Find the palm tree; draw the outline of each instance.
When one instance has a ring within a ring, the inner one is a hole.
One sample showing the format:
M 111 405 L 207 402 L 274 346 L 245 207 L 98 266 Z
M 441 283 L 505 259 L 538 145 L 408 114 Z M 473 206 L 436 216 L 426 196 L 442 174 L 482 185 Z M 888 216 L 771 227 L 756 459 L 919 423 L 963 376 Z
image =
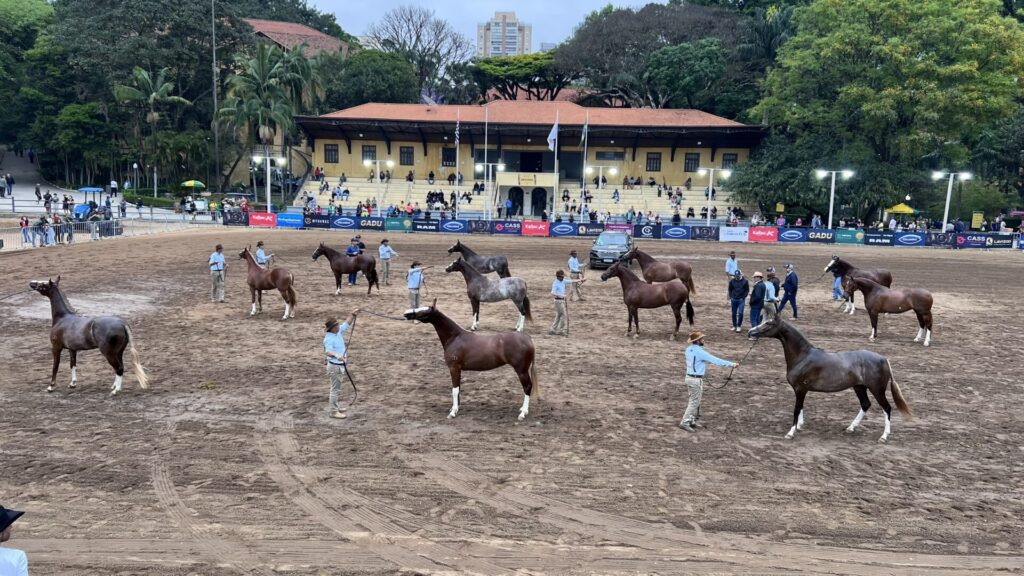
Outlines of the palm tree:
M 236 64 L 241 71 L 228 78 L 228 97 L 219 112 L 222 120 L 228 123 L 250 147 L 257 139 L 264 144 L 271 143 L 279 130 L 286 131 L 292 127 L 292 116 L 294 108 L 287 92 L 288 71 L 278 47 L 260 43 L 253 58 L 236 57 Z
M 151 135 L 155 133 L 157 123 L 160 117 L 157 107 L 163 104 L 179 104 L 187 106 L 192 105 L 189 100 L 172 94 L 175 85 L 167 80 L 168 68 L 161 68 L 154 79 L 148 71 L 136 66 L 133 70 L 133 74 L 135 86 L 118 85 L 114 86 L 114 94 L 117 101 L 122 104 L 133 103 L 144 103 L 148 108 L 145 118 L 151 129 Z
M 753 62 L 761 69 L 767 68 L 773 64 L 780 49 L 789 39 L 793 32 L 792 24 L 793 6 L 780 7 L 772 6 L 766 10 L 758 7 L 748 22 L 744 31 L 742 40 L 738 48 L 740 56 L 749 62 Z

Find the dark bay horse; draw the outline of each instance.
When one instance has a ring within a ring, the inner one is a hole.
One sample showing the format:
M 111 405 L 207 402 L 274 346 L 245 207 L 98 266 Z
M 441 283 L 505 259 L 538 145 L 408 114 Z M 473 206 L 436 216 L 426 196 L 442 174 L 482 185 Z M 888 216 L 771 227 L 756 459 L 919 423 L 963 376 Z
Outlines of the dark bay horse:
M 445 362 L 449 369 L 452 382 L 452 407 L 447 418 L 454 418 L 458 413 L 462 371 L 489 371 L 507 364 L 515 370 L 524 391 L 524 399 L 518 417 L 521 421 L 527 416 L 531 399 L 539 401 L 540 391 L 539 383 L 535 371 L 535 347 L 529 335 L 517 332 L 493 334 L 476 334 L 467 331 L 435 308 L 435 305 L 409 310 L 404 314 L 405 318 L 433 325 L 442 344 Z
M 135 374 L 142 389 L 148 388 L 148 378 L 139 360 L 128 324 L 120 318 L 110 316 L 94 317 L 81 316 L 72 308 L 59 286 L 61 279 L 59 275 L 57 281 L 30 281 L 30 288 L 49 298 L 51 306 L 52 327 L 50 335 L 53 357 L 53 368 L 48 393 L 54 390 L 61 355 L 64 348 L 69 351 L 71 374 L 70 388 L 75 388 L 77 381 L 77 352 L 98 348 L 103 356 L 114 369 L 116 377 L 111 387 L 111 395 L 121 392 L 124 370 L 123 351 L 129 350 Z
M 860 269 L 855 267 L 850 263 L 842 259 L 837 255 L 834 254 L 828 265 L 824 268 L 824 272 L 834 271 L 838 271 L 843 279 L 841 283 L 845 286 L 847 279 L 853 277 L 865 277 L 875 282 L 887 287 L 891 287 L 892 281 L 892 274 L 886 269 Z M 844 312 L 854 313 L 855 307 L 852 295 L 847 297 L 846 303 L 843 308 Z
M 496 280 L 491 280 L 486 277 L 461 257 L 445 268 L 446 273 L 461 272 L 467 285 L 467 294 L 471 302 L 473 319 L 470 329 L 475 331 L 479 325 L 480 302 L 489 303 L 512 299 L 520 314 L 515 330 L 518 332 L 523 331 L 525 320 L 532 320 L 526 282 L 522 279 L 517 277 L 503 277 Z
M 297 297 L 294 287 L 294 278 L 291 272 L 286 268 L 266 269 L 257 263 L 249 248 L 245 248 L 239 253 L 239 257 L 247 261 L 247 283 L 250 289 L 252 300 L 251 316 L 262 311 L 262 291 L 276 289 L 280 292 L 285 304 L 285 309 L 282 321 L 294 317 L 294 311 L 297 301 Z
M 681 309 L 685 303 L 687 320 L 693 326 L 694 310 L 690 301 L 690 292 L 686 285 L 675 279 L 670 281 L 650 284 L 640 280 L 621 260 L 616 262 L 601 275 L 602 281 L 606 281 L 613 276 L 617 276 L 620 280 L 623 292 L 623 300 L 628 310 L 627 338 L 632 332 L 632 326 L 636 326 L 635 338 L 639 336 L 638 308 L 657 308 L 671 305 L 675 318 L 675 328 L 669 340 L 675 340 L 682 320 Z
M 326 256 L 336 281 L 336 295 L 341 294 L 342 278 L 345 274 L 362 271 L 368 283 L 367 297 L 371 294 L 373 286 L 377 287 L 379 294 L 380 290 L 379 278 L 376 269 L 376 260 L 371 254 L 361 254 L 357 256 L 350 256 L 327 246 L 322 241 L 312 255 L 312 259 L 316 261 L 321 255 Z
M 659 282 L 668 282 L 677 278 L 685 284 L 691 294 L 696 294 L 695 286 L 692 277 L 692 268 L 690 264 L 680 260 L 660 261 L 640 250 L 635 244 L 632 249 L 622 256 L 622 260 L 631 263 L 633 259 L 638 260 L 644 278 L 648 283 Z
M 449 255 L 455 252 L 459 252 L 466 261 L 482 274 L 496 272 L 502 278 L 506 278 L 511 277 L 506 256 L 481 256 L 459 241 L 458 241 L 447 250 Z
M 859 290 L 864 294 L 865 308 L 869 315 L 872 328 L 870 338 L 873 342 L 877 335 L 877 321 L 880 313 L 897 314 L 913 310 L 917 317 L 919 329 L 913 342 L 919 342 L 924 338 L 924 346 L 929 346 L 932 328 L 932 317 L 931 310 L 933 302 L 933 297 L 929 291 L 919 288 L 911 288 L 891 289 L 881 285 L 865 277 L 851 277 L 845 284 L 845 294 L 851 301 L 855 291 Z
M 892 397 L 897 409 L 909 416 L 911 412 L 893 375 L 891 365 L 885 357 L 872 351 L 863 350 L 838 352 L 827 352 L 814 346 L 794 327 L 776 316 L 749 330 L 748 334 L 753 337 L 770 337 L 778 339 L 782 343 L 787 367 L 786 376 L 796 395 L 792 426 L 784 438 L 792 440 L 797 430 L 804 429 L 803 404 L 807 392 L 838 392 L 853 387 L 860 404 L 860 411 L 845 431 L 853 433 L 871 405 L 867 394 L 869 390 L 886 414 L 884 432 L 878 441 L 887 442 L 891 431 L 891 407 L 885 396 L 886 388 L 891 386 Z

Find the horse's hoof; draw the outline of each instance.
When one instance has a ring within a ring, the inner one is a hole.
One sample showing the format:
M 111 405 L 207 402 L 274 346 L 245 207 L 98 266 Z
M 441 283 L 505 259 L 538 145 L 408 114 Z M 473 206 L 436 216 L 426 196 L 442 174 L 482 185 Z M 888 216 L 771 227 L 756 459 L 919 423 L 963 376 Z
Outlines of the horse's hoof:
M 792 440 L 794 436 L 793 434 L 788 434 L 784 436 L 784 439 L 788 440 Z
M 519 422 L 520 421 L 523 421 L 525 418 L 527 414 L 525 413 L 520 413 L 518 417 Z
M 75 389 L 77 385 L 74 381 L 69 384 L 69 389 Z
M 46 389 L 46 390 L 48 393 L 52 393 L 54 391 L 54 387 L 52 386 L 48 386 Z
M 924 345 L 925 347 L 929 347 L 930 345 L 930 343 L 929 342 L 925 342 Z
M 457 413 L 450 412 L 447 417 L 448 419 L 452 419 L 456 417 Z
M 888 437 L 884 436 L 883 436 L 879 438 L 878 442 L 881 443 L 887 443 Z
M 635 333 L 634 335 L 633 333 L 633 339 L 637 339 L 639 337 L 639 333 Z
M 844 432 L 848 434 L 851 434 L 855 432 L 855 428 L 853 427 L 848 427 L 844 429 Z

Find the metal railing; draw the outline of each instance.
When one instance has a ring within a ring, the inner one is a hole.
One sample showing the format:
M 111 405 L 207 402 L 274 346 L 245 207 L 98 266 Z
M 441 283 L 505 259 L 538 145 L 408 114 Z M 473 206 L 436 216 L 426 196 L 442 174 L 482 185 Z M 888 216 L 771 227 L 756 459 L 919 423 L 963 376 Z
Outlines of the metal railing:
M 180 231 L 199 228 L 219 223 L 208 219 L 204 222 L 185 220 L 175 217 L 168 218 L 140 218 L 87 221 L 82 222 L 66 220 L 56 225 L 39 226 L 34 223 L 26 228 L 0 228 L 0 252 L 64 245 L 81 244 L 81 243 Z

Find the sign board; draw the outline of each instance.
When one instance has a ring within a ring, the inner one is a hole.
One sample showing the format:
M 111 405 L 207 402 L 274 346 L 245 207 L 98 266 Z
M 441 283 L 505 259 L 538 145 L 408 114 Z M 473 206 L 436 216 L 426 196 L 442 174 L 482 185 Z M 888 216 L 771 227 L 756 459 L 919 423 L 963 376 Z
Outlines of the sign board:
M 491 221 L 491 233 L 505 235 L 521 235 L 522 225 L 521 221 L 508 220 L 504 221 Z
M 600 224 L 591 224 L 588 223 L 584 224 L 576 224 L 577 229 L 576 234 L 578 236 L 599 236 L 604 229 L 604 225 Z
M 230 210 L 223 213 L 223 221 L 225 226 L 248 226 L 248 213 L 240 210 Z
M 893 242 L 893 245 L 898 246 L 927 246 L 927 234 L 923 232 L 900 232 L 895 234 Z
M 713 241 L 718 240 L 719 230 L 719 226 L 691 226 L 690 235 L 690 240 L 702 240 Z
M 310 214 L 303 217 L 303 224 L 305 228 L 330 228 L 331 222 L 331 216 Z
M 439 231 L 446 233 L 463 234 L 468 232 L 468 220 L 444 220 L 440 222 Z
M 835 242 L 841 244 L 864 244 L 864 232 L 860 230 L 838 229 L 835 236 Z
M 971 230 L 980 230 L 984 217 L 983 212 L 976 211 L 972 213 L 971 226 Z
M 753 227 L 749 229 L 748 236 L 748 241 L 760 243 L 769 243 L 778 241 L 778 229 L 774 227 Z
M 994 234 L 989 234 L 986 240 L 986 248 L 1013 248 L 1013 234 L 1002 234 L 996 233 Z
M 723 242 L 747 242 L 749 234 L 749 227 L 721 227 L 719 233 L 719 240 Z
M 656 239 L 661 238 L 661 230 L 662 226 L 658 224 L 646 224 L 642 225 L 634 225 L 633 237 L 637 239 Z
M 871 246 L 892 246 L 894 241 L 895 234 L 891 232 L 865 231 L 863 234 L 863 244 Z
M 359 218 L 341 215 L 338 215 L 331 217 L 331 229 L 358 229 L 358 219 Z
M 411 231 L 412 227 L 412 218 L 387 218 L 385 222 L 385 230 L 390 231 Z
M 604 230 L 618 232 L 624 232 L 628 234 L 632 235 L 633 231 L 633 225 L 624 223 L 606 223 L 604 226 Z
M 801 228 L 778 228 L 778 242 L 807 242 L 807 229 Z
M 412 230 L 416 232 L 437 232 L 439 229 L 439 220 L 412 220 Z
M 661 239 L 686 240 L 691 239 L 691 231 L 689 226 L 675 225 L 662 225 L 661 232 Z
M 283 212 L 277 214 L 277 219 L 276 223 L 278 228 L 285 228 L 300 229 L 304 227 L 304 219 L 302 213 L 287 213 Z
M 807 232 L 807 241 L 815 243 L 835 243 L 835 231 L 827 229 L 812 229 Z
M 776 213 L 781 214 L 785 212 L 785 208 L 784 204 L 780 202 L 776 204 L 775 209 Z
M 540 221 L 524 221 L 522 224 L 522 236 L 548 236 L 550 232 L 550 225 L 548 222 Z
M 385 230 L 385 219 L 378 217 L 360 217 L 358 220 L 359 229 L 364 230 L 374 230 L 381 231 Z
M 469 222 L 468 232 L 472 234 L 490 234 L 491 230 L 491 225 L 490 221 L 484 220 L 473 220 Z
M 572 236 L 576 236 L 577 229 L 576 224 L 574 224 L 563 222 L 557 222 L 555 223 L 551 223 L 549 227 L 549 235 L 553 237 Z
M 954 246 L 956 243 L 956 234 L 941 232 L 928 232 L 926 235 L 926 243 L 930 246 Z
M 520 173 L 518 176 L 518 182 L 520 186 L 536 186 L 537 183 L 536 174 L 524 173 Z
M 277 217 L 277 213 L 257 212 L 250 212 L 248 220 L 249 226 L 256 227 L 272 227 L 276 226 Z

